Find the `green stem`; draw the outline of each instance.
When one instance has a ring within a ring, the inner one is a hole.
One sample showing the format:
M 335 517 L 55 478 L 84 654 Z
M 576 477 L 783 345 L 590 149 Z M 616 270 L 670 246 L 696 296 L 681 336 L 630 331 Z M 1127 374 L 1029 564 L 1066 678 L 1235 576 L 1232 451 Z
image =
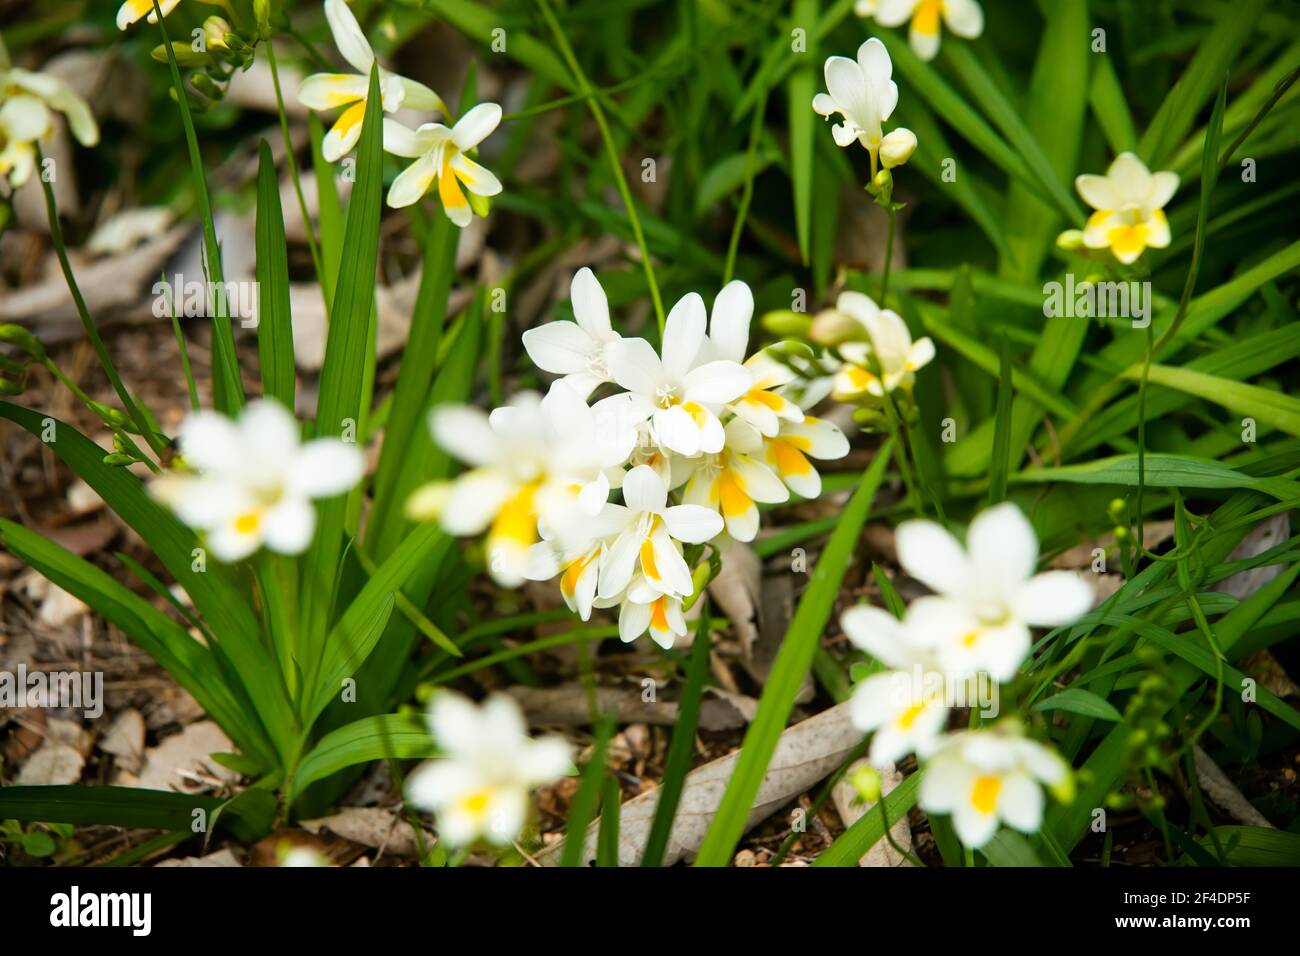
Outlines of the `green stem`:
M 100 363 L 128 414 L 155 454 L 161 457 L 166 448 L 166 442 L 161 439 L 140 409 L 119 375 L 85 303 L 69 261 L 58 215 L 55 198 L 51 184 L 45 177 L 41 176 L 52 243 L 78 313 Z M 44 157 L 38 147 L 38 163 L 43 165 Z
M 743 188 L 729 242 L 722 283 L 725 285 L 732 280 L 739 241 L 752 201 L 754 177 L 754 163 L 759 135 L 761 131 L 766 102 L 765 98 L 755 105 L 752 117 L 746 156 L 746 170 Z
M 265 45 L 272 75 L 282 136 L 285 144 L 286 156 L 294 188 L 302 214 L 304 227 L 315 271 L 319 280 L 323 272 L 322 261 L 301 184 L 300 176 L 288 125 L 287 113 L 284 104 L 276 59 L 271 40 L 266 40 Z
M 621 164 L 600 100 L 577 60 L 550 5 L 549 0 L 538 0 L 542 14 L 554 36 L 562 56 L 573 74 L 581 93 L 589 97 L 589 106 L 599 129 L 613 175 L 625 207 L 641 255 L 642 263 L 652 300 L 661 338 L 664 330 L 665 314 L 644 234 Z
M 885 204 L 888 219 L 887 236 L 884 265 L 881 282 L 880 301 L 881 308 L 885 307 L 891 270 L 896 218 L 896 212 L 893 207 L 892 200 Z

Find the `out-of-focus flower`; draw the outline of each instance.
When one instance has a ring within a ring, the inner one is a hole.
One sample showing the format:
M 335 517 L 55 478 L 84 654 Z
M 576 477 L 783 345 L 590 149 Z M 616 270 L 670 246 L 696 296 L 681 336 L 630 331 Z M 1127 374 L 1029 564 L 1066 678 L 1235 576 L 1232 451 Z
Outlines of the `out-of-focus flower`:
M 968 39 L 975 39 L 983 32 L 984 16 L 980 4 L 974 0 L 860 0 L 855 8 L 860 16 L 873 16 L 882 26 L 897 27 L 910 20 L 909 40 L 913 50 L 924 60 L 932 60 L 940 48 L 941 22 L 956 35 Z
M 1088 611 L 1093 601 L 1093 590 L 1079 574 L 1060 570 L 1035 574 L 1039 545 L 1032 527 L 1017 505 L 1007 502 L 985 510 L 970 525 L 965 549 L 941 524 L 923 520 L 906 521 L 896 531 L 898 558 L 904 570 L 937 593 L 911 603 L 907 613 L 908 627 L 928 638 L 943 669 L 961 673 L 987 672 L 994 680 L 1005 681 L 1013 677 L 1032 646 L 1029 626 L 1055 626 L 1069 623 Z
M 1035 833 L 1042 823 L 1044 799 L 1041 787 L 1046 786 L 1063 802 L 1073 798 L 1073 777 L 1069 766 L 1056 752 L 1022 735 L 1009 723 L 994 729 L 969 731 L 951 735 L 926 764 L 920 787 L 920 804 L 929 813 L 950 813 L 957 835 L 967 847 L 978 848 L 989 842 L 1002 822 L 1024 833 Z
M 1105 176 L 1081 175 L 1076 178 L 1076 188 L 1085 202 L 1094 209 L 1082 234 L 1082 244 L 1091 249 L 1108 249 L 1120 263 L 1131 264 L 1149 247 L 1166 248 L 1172 236 L 1163 208 L 1173 197 L 1179 185 L 1179 175 L 1168 171 L 1152 173 L 1134 153 L 1124 151 L 1113 161 Z
M 584 267 L 575 273 L 571 285 L 571 301 L 576 321 L 554 321 L 525 331 L 522 337 L 523 345 L 532 362 L 543 370 L 559 375 L 582 397 L 587 398 L 594 389 L 612 378 L 605 356 L 605 347 L 621 337 L 612 328 L 607 297 L 591 269 Z
M 10 98 L 0 105 L 0 176 L 6 176 L 14 189 L 27 181 L 35 167 L 36 141 L 48 131 L 50 119 L 48 111 L 43 103 L 35 97 L 24 95 Z
M 915 380 L 915 372 L 933 359 L 935 352 L 932 340 L 927 336 L 913 342 L 905 322 L 893 310 L 881 309 L 868 296 L 854 292 L 844 292 L 838 297 L 836 309 L 856 320 L 866 331 L 869 342 L 848 342 L 840 346 L 839 353 L 848 363 L 836 374 L 833 397 L 841 401 L 853 401 L 866 397 L 879 398 L 899 388 L 909 392 Z M 867 366 L 873 358 L 880 374 Z
M 322 154 L 327 161 L 336 161 L 350 151 L 359 140 L 369 89 L 369 77 L 376 58 L 353 13 L 343 0 L 324 0 L 325 14 L 337 47 L 345 60 L 358 71 L 354 74 L 316 73 L 302 80 L 298 93 L 298 100 L 312 110 L 324 111 L 347 106 L 322 141 Z M 392 113 L 403 107 L 447 115 L 447 109 L 439 96 L 427 86 L 379 67 L 379 87 L 383 110 Z M 387 127 L 384 139 L 387 147 Z
M 335 438 L 320 438 L 301 444 L 299 424 L 278 401 L 260 400 L 248 404 L 234 421 L 214 411 L 194 412 L 181 425 L 178 442 L 184 461 L 195 473 L 170 472 L 154 480 L 151 493 L 172 508 L 185 523 L 206 533 L 206 542 L 217 558 L 230 563 L 246 557 L 264 545 L 274 552 L 299 554 L 310 544 L 317 516 L 311 499 L 332 497 L 350 489 L 362 478 L 364 458 L 355 445 Z
M 93 147 L 98 143 L 100 134 L 97 124 L 88 104 L 67 83 L 49 74 L 9 66 L 4 48 L 0 46 L 0 102 L 29 95 L 39 100 L 49 109 L 64 114 L 73 135 L 82 146 Z M 47 116 L 45 126 L 35 139 L 42 137 L 48 132 L 51 118 Z M 35 120 L 35 113 L 30 113 L 31 119 Z
M 450 128 L 440 123 L 429 123 L 412 130 L 395 121 L 386 119 L 384 125 L 384 148 L 392 154 L 416 160 L 396 177 L 388 193 L 387 204 L 395 209 L 417 202 L 436 181 L 444 212 L 452 222 L 463 228 L 472 221 L 474 199 L 486 199 L 501 193 L 502 185 L 494 174 L 466 155 L 497 128 L 502 115 L 500 105 L 482 102 L 467 112 Z
M 124 30 L 142 18 L 147 16 L 147 21 L 152 24 L 158 23 L 152 0 L 127 0 L 119 8 L 116 18 L 116 24 L 119 30 Z M 168 16 L 179 4 L 182 0 L 158 0 L 158 6 L 163 16 Z
M 464 847 L 483 837 L 497 845 L 507 844 L 517 837 L 526 821 L 530 790 L 572 772 L 572 748 L 563 738 L 553 735 L 535 739 L 528 737 L 525 721 L 516 701 L 503 694 L 492 695 L 480 707 L 455 692 L 442 691 L 431 700 L 428 722 L 435 742 L 445 756 L 432 760 L 415 771 L 407 781 L 407 795 L 412 805 L 435 813 L 439 836 L 453 847 Z
M 663 335 L 662 358 L 644 338 L 623 338 L 608 344 L 604 355 L 615 381 L 633 395 L 634 407 L 641 418 L 650 417 L 655 441 L 664 449 L 688 456 L 720 452 L 724 443 L 723 427 L 718 416 L 721 407 L 743 395 L 753 385 L 753 373 L 734 361 L 722 359 L 699 363 L 706 336 L 706 315 L 703 301 L 698 294 L 688 293 L 670 310 Z

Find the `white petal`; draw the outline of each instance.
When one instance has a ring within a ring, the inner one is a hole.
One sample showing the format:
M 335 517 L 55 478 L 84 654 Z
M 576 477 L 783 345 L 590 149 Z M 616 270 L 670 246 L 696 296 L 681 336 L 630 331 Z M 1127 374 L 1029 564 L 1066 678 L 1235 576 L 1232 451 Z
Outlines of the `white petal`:
M 1091 174 L 1084 174 L 1076 177 L 1075 183 L 1077 191 L 1087 204 L 1096 210 L 1115 210 L 1122 205 L 1120 198 L 1116 193 L 1108 177 Z
M 881 26 L 892 27 L 899 26 L 910 19 L 917 4 L 918 0 L 880 0 L 875 12 L 875 19 Z
M 649 626 L 652 613 L 651 605 L 625 601 L 622 605 L 618 621 L 620 639 L 626 643 L 630 643 L 645 633 Z
M 718 360 L 691 369 L 683 378 L 684 398 L 689 401 L 711 404 L 723 404 L 737 399 L 752 387 L 753 373 L 744 366 L 728 360 Z
M 263 518 L 265 543 L 270 550 L 283 554 L 299 554 L 306 550 L 311 541 L 314 530 L 316 517 L 315 509 L 306 498 L 290 497 L 282 500 L 275 506 L 267 511 Z
M 1153 194 L 1153 181 L 1150 173 L 1144 163 L 1133 152 L 1125 152 L 1118 155 L 1109 168 L 1107 174 L 1118 197 L 1125 203 L 1142 204 Z
M 609 343 L 605 350 L 605 358 L 615 381 L 630 392 L 653 396 L 663 377 L 663 369 L 658 355 L 650 344 L 642 338 L 632 337 Z
M 1001 787 L 998 797 L 998 814 L 1006 824 L 1024 833 L 1036 833 L 1041 824 L 1044 800 L 1041 788 L 1027 773 L 1011 773 L 1002 778 Z
M 1177 191 L 1180 180 L 1176 173 L 1165 171 L 1153 173 L 1152 180 L 1152 189 L 1147 201 L 1147 206 L 1153 209 L 1161 209 L 1171 200 Z
M 740 280 L 733 280 L 724 287 L 715 300 L 709 326 L 709 335 L 718 357 L 737 363 L 743 363 L 747 356 L 750 327 L 754 308 L 753 295 L 748 285 Z
M 322 498 L 340 494 L 353 488 L 364 474 L 364 456 L 355 444 L 332 438 L 321 438 L 310 441 L 300 448 L 291 468 L 289 476 L 289 486 L 292 492 L 310 498 Z
M 311 109 L 323 111 L 351 104 L 364 99 L 368 92 L 368 81 L 366 77 L 355 74 L 342 74 L 320 73 L 309 76 L 302 81 L 298 90 L 298 101 Z M 401 126 L 394 121 L 386 120 L 385 127 L 390 123 L 396 126 Z
M 662 447 L 691 458 L 699 453 L 701 448 L 701 429 L 692 416 L 682 406 L 678 405 L 665 410 L 656 411 L 653 418 L 653 427 L 657 440 Z
M 946 0 L 942 7 L 944 23 L 955 35 L 968 39 L 976 38 L 982 33 L 984 25 L 984 17 L 982 9 L 977 0 Z
M 420 133 L 392 119 L 385 117 L 383 121 L 383 149 L 390 154 L 407 158 L 418 158 L 428 151 L 426 140 Z
M 556 374 L 564 375 L 587 372 L 590 362 L 590 357 L 600 349 L 599 343 L 576 323 L 567 321 L 555 321 L 523 332 L 522 341 L 528 356 L 538 368 Z
M 823 116 L 830 116 L 837 112 L 839 108 L 832 97 L 827 93 L 817 93 L 812 102 L 812 107 L 815 112 Z
M 497 434 L 482 411 L 470 406 L 442 406 L 431 410 L 429 421 L 433 439 L 450 454 L 462 461 L 474 465 L 482 465 L 497 462 L 505 451 Z
M 1018 506 L 1010 502 L 1005 502 L 984 511 L 973 520 L 967 533 L 967 550 L 976 585 L 986 585 L 994 598 L 1012 594 L 1033 575 L 1038 556 L 1038 541 L 1030 523 Z
M 662 514 L 669 533 L 674 539 L 688 543 L 702 543 L 711 539 L 722 531 L 723 519 L 716 511 L 699 505 L 684 504 L 667 508 Z
M 1062 571 L 1049 571 L 1033 577 L 1015 594 L 1013 613 L 1027 624 L 1050 627 L 1070 623 L 1090 610 L 1094 601 L 1094 590 L 1084 577 L 1074 572 Z
M 473 148 L 494 131 L 499 124 L 502 116 L 501 106 L 494 103 L 481 103 L 471 109 L 455 123 L 452 129 L 452 139 L 461 151 L 467 151 Z
M 374 55 L 371 47 L 351 10 L 343 0 L 325 0 L 324 7 L 327 20 L 337 47 L 342 56 L 360 73 L 368 75 L 374 62 Z
M 856 605 L 842 612 L 840 624 L 846 637 L 857 647 L 890 667 L 907 667 L 915 661 L 903 623 L 883 609 L 867 605 Z
M 940 594 L 961 595 L 967 592 L 971 576 L 965 553 L 960 544 L 946 529 L 932 521 L 912 520 L 900 524 L 896 531 L 896 545 L 899 562 L 907 573 Z
M 437 172 L 432 155 L 426 153 L 418 158 L 395 178 L 390 188 L 386 201 L 391 208 L 402 208 L 413 204 L 421 199 L 427 192 L 437 177 Z
M 691 368 L 703 343 L 707 321 L 705 308 L 702 298 L 697 293 L 688 293 L 673 306 L 666 319 L 662 350 L 662 365 L 667 375 L 675 381 L 682 379 Z
M 461 182 L 469 192 L 479 196 L 490 197 L 500 194 L 503 188 L 498 178 L 491 171 L 470 159 L 464 153 L 458 152 L 451 157 L 450 165 Z
M 453 483 L 440 517 L 443 527 L 452 534 L 464 536 L 478 534 L 485 530 L 497 515 L 503 505 L 517 489 L 506 476 L 493 469 L 480 469 L 464 473 Z
M 599 574 L 598 597 L 603 598 L 611 598 L 623 592 L 629 585 L 639 557 L 640 539 L 633 529 L 629 528 L 621 533 L 603 555 Z
M 584 267 L 576 272 L 572 280 L 570 290 L 571 302 L 577 323 L 590 336 L 597 342 L 604 342 L 616 337 L 612 330 L 607 296 L 596 277 L 590 268 Z
M 661 477 L 650 466 L 642 465 L 629 471 L 624 479 L 622 488 L 625 504 L 631 512 L 663 512 L 667 497 L 667 489 Z

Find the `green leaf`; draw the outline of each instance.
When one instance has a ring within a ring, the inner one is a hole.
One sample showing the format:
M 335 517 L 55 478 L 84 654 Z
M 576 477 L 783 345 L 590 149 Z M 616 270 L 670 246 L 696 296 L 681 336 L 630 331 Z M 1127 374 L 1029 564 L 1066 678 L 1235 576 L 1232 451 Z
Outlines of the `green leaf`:
M 1300 399 L 1272 389 L 1247 384 L 1188 368 L 1160 365 L 1152 365 L 1148 373 L 1148 382 L 1211 401 L 1230 411 L 1256 419 L 1258 423 L 1273 427 L 1293 436 L 1300 436 Z M 1140 378 L 1140 370 L 1129 370 L 1125 377 Z
M 316 424 L 316 436 L 341 436 L 350 430 L 359 435 L 375 289 L 382 182 L 382 108 L 380 103 L 377 65 L 371 71 L 369 95 L 357 152 L 357 179 L 349 204 L 337 286 L 332 306 L 319 389 Z M 347 505 L 346 496 L 339 495 L 318 504 L 319 520 L 315 537 L 304 564 L 301 635 L 300 644 L 307 659 L 315 659 L 320 650 L 334 602 Z
M 1145 455 L 1145 484 L 1150 487 L 1225 489 L 1246 488 L 1261 491 L 1281 500 L 1293 499 L 1300 496 L 1300 482 L 1283 478 L 1262 478 L 1247 474 L 1213 460 L 1184 455 L 1158 454 Z M 1043 484 L 1059 481 L 1074 483 L 1119 485 L 1133 487 L 1138 484 L 1138 462 L 1136 454 L 1109 457 L 1082 464 L 1054 467 L 1026 469 L 1011 475 L 1009 479 L 1012 484 Z
M 494 31 L 503 27 L 501 13 L 486 5 L 465 0 L 424 0 L 423 7 L 433 11 L 457 29 L 486 46 L 494 43 Z M 577 87 L 563 63 L 552 50 L 522 29 L 511 29 L 504 53 L 546 80 L 570 92 L 576 91 Z
M 703 690 L 709 667 L 708 661 L 711 638 L 708 628 L 709 618 L 707 593 L 701 600 L 700 615 L 692 648 L 686 683 L 681 696 L 655 810 L 655 815 L 645 842 L 641 866 L 656 867 L 661 865 L 687 774 L 690 769 Z
M 1229 865 L 1255 867 L 1280 866 L 1294 867 L 1300 864 L 1300 834 L 1272 828 L 1256 826 L 1220 826 L 1215 828 L 1214 835 L 1224 847 L 1224 859 Z M 1209 849 L 1215 843 L 1207 836 L 1198 841 Z
M 617 867 L 619 863 L 619 842 L 621 789 L 617 777 L 611 774 L 605 780 L 602 796 L 597 848 L 597 858 L 596 862 L 598 867 Z
M 885 822 L 878 808 L 873 807 L 837 838 L 811 864 L 817 867 L 853 867 L 869 849 L 885 836 Z M 884 808 L 891 825 L 906 815 L 916 803 L 919 796 L 919 786 L 923 772 L 917 772 L 905 778 L 883 798 Z
M 46 832 L 39 830 L 33 830 L 23 835 L 22 842 L 23 851 L 30 856 L 37 858 L 45 858 L 53 855 L 56 849 L 56 845 L 52 837 Z
M 694 214 L 697 218 L 701 217 L 716 203 L 743 185 L 749 174 L 749 153 L 745 151 L 732 154 L 718 161 L 702 176 L 695 190 Z M 755 177 L 780 157 L 776 150 L 757 150 L 753 160 L 753 173 Z
M 1025 837 L 1019 833 L 1004 827 L 998 832 L 979 851 L 991 865 L 1001 867 L 1040 867 L 1044 865 L 1033 847 Z
M 1041 701 L 1034 706 L 1035 711 L 1043 712 L 1055 710 L 1062 710 L 1113 722 L 1122 721 L 1122 714 L 1111 704 L 1101 696 L 1081 688 L 1071 687 Z
M 893 452 L 893 439 L 877 450 L 875 459 L 863 474 L 857 490 L 844 509 L 841 520 L 815 567 L 775 660 L 756 713 L 744 739 L 738 761 L 695 861 L 696 866 L 722 866 L 728 863 L 792 709 L 799 687 L 809 670 L 822 633 L 830 617 L 839 588 L 852 561 L 860 533 Z
M 581 783 L 570 807 L 560 865 L 564 867 L 582 866 L 588 826 L 594 814 L 606 772 L 605 753 L 614 728 L 614 717 L 610 715 L 601 718 L 595 729 L 595 739 L 589 760 L 583 769 Z
M 811 44 L 799 57 L 800 66 L 794 71 L 787 84 L 787 93 L 791 180 L 795 213 L 796 235 L 802 262 L 807 265 L 811 232 L 813 169 L 813 132 L 815 115 L 811 108 L 818 71 L 815 44 Z M 817 19 L 818 0 L 795 0 L 793 7 L 792 28 L 802 28 L 806 31 Z
M 0 819 L 13 819 L 27 822 L 64 823 L 81 826 L 100 825 L 173 831 L 190 830 L 196 818 L 195 811 L 200 810 L 207 816 L 223 803 L 219 798 L 166 791 L 126 787 L 67 785 L 47 786 L 14 786 L 0 788 Z
M 427 759 L 438 754 L 423 717 L 405 714 L 385 714 L 364 718 L 339 728 L 324 736 L 303 758 L 289 783 L 290 800 L 294 800 L 312 784 L 350 766 L 375 760 L 402 759 Z
M 286 240 L 279 191 L 279 184 L 269 145 L 264 138 L 260 140 L 255 241 L 256 249 L 256 278 L 259 288 L 258 311 L 258 346 L 264 395 L 278 399 L 285 408 L 293 411 L 296 385 Z

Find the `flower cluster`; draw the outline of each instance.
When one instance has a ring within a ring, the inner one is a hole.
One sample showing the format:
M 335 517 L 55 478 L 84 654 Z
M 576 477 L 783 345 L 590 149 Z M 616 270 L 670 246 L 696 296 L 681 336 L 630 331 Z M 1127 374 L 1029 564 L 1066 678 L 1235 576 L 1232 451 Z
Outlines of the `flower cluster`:
M 897 389 L 909 394 L 915 382 L 915 373 L 935 357 L 935 347 L 929 336 L 913 341 L 905 321 L 890 309 L 881 309 L 868 295 L 847 290 L 839 295 L 834 308 L 823 310 L 811 322 L 808 334 L 812 341 L 827 348 L 829 353 L 820 360 L 821 369 L 830 373 L 831 396 L 838 401 L 867 405 L 879 403 Z
M 318 438 L 302 444 L 299 423 L 275 400 L 262 399 L 248 404 L 235 422 L 215 411 L 199 411 L 187 417 L 180 428 L 178 441 L 185 470 L 172 470 L 154 480 L 149 488 L 155 497 L 173 509 L 185 524 L 206 533 L 207 545 L 218 559 L 232 563 L 250 555 L 263 545 L 282 554 L 299 554 L 307 548 L 315 531 L 316 513 L 311 499 L 331 497 L 353 488 L 364 474 L 363 454 L 354 445 L 335 438 Z
M 412 805 L 436 813 L 439 837 L 452 847 L 466 847 L 482 837 L 497 845 L 506 845 L 516 838 L 526 821 L 529 790 L 574 772 L 571 746 L 561 737 L 553 735 L 536 739 L 528 738 L 525 721 L 516 701 L 503 694 L 492 695 L 480 707 L 455 692 L 441 691 L 431 701 L 428 717 L 430 729 L 442 756 L 417 769 L 407 781 L 407 794 Z
M 470 407 L 440 407 L 430 416 L 434 439 L 472 468 L 453 482 L 431 484 L 417 490 L 407 507 L 413 517 L 439 520 L 448 531 L 465 536 L 487 532 L 488 568 L 498 582 L 508 586 L 559 576 L 564 601 L 586 621 L 594 608 L 620 606 L 620 635 L 629 642 L 647 632 L 664 648 L 686 632 L 682 606 L 698 588 L 691 566 L 697 547 L 724 533 L 738 541 L 753 541 L 759 526 L 758 503 L 784 502 L 792 491 L 807 498 L 820 494 L 820 477 L 810 459 L 836 459 L 848 453 L 848 441 L 835 425 L 812 416 L 785 394 L 796 373 L 763 350 L 747 357 L 754 298 L 744 282 L 731 282 L 716 298 L 710 318 L 700 295 L 687 294 L 669 311 L 659 352 L 643 338 L 620 337 L 612 328 L 606 295 L 590 269 L 582 269 L 572 279 L 574 319 L 551 322 L 524 334 L 525 351 L 540 369 L 560 376 L 543 398 L 528 392 L 488 415 Z M 594 389 L 611 384 L 623 390 L 587 404 Z M 608 500 L 614 489 L 621 490 L 622 503 Z
M 64 113 L 73 136 L 83 145 L 89 147 L 98 144 L 99 128 L 86 102 L 61 80 L 49 75 L 11 66 L 4 44 L 0 40 L 0 177 L 7 178 L 11 187 L 17 188 L 29 179 L 35 167 L 38 141 L 50 133 L 53 127 L 53 112 Z
M 968 39 L 975 39 L 983 32 L 984 22 L 983 12 L 977 0 L 856 0 L 855 11 L 859 17 L 873 17 L 881 26 L 896 27 L 909 22 L 909 39 L 911 47 L 921 59 L 929 61 L 935 57 L 940 47 L 941 21 L 953 34 Z
M 858 142 L 869 152 L 872 175 L 876 175 L 878 161 L 887 169 L 906 163 L 917 146 L 916 137 L 910 130 L 900 127 L 887 134 L 883 134 L 883 124 L 892 114 L 898 102 L 898 86 L 892 79 L 892 62 L 884 44 L 873 36 L 860 46 L 855 60 L 840 56 L 828 57 L 823 68 L 828 92 L 816 94 L 812 102 L 813 110 L 826 118 L 840 113 L 843 122 L 831 128 L 835 143 L 842 148 Z
M 936 593 L 912 602 L 901 621 L 882 609 L 860 605 L 845 612 L 840 623 L 849 640 L 888 668 L 863 680 L 855 689 L 851 707 L 855 726 L 874 734 L 868 758 L 877 766 L 893 762 L 910 752 L 929 760 L 921 798 L 928 811 L 952 813 L 958 834 L 968 846 L 980 846 L 994 834 L 999 820 L 1025 832 L 1035 831 L 1041 819 L 1042 794 L 1034 780 L 1053 788 L 1064 798 L 1071 778 L 1063 760 L 1052 751 L 1021 736 L 1012 725 L 944 736 L 949 711 L 974 695 L 973 685 L 982 680 L 1005 682 L 1013 678 L 1032 647 L 1030 626 L 1057 626 L 1071 622 L 1090 609 L 1094 594 L 1085 580 L 1073 572 L 1056 571 L 1034 574 L 1039 546 L 1031 525 L 1016 505 L 1006 503 L 984 511 L 970 525 L 965 549 L 943 526 L 925 520 L 906 521 L 897 528 L 898 561 L 905 571 Z
M 491 172 L 474 161 L 469 155 L 500 123 L 502 112 L 496 103 L 482 103 L 469 110 L 450 128 L 438 122 L 425 123 L 414 130 L 386 117 L 383 126 L 383 149 L 397 156 L 415 160 L 393 182 L 386 201 L 394 209 L 410 205 L 424 196 L 435 183 L 445 213 L 457 226 L 468 226 L 473 214 L 486 215 L 489 198 L 502 192 L 501 183 Z M 369 77 L 376 56 L 345 0 L 324 0 L 327 21 L 341 55 L 358 73 L 318 73 L 304 79 L 297 96 L 304 105 L 321 112 L 345 106 L 321 144 L 325 160 L 336 161 L 353 149 L 359 139 L 369 91 Z M 448 116 L 448 109 L 439 96 L 425 85 L 378 67 L 382 111 L 392 113 L 404 108 Z

